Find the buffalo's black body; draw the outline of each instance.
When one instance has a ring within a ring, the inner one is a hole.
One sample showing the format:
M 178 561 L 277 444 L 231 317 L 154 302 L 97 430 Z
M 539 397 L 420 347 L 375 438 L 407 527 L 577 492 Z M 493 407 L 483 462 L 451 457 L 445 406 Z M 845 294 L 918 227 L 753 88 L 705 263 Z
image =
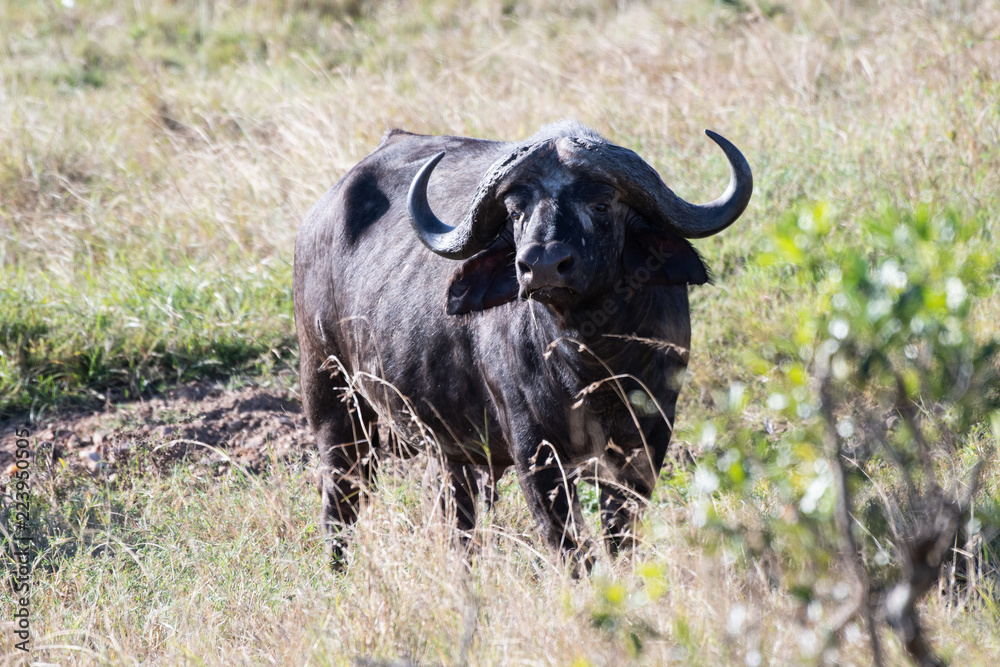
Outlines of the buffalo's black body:
M 687 285 L 706 282 L 708 276 L 695 251 L 675 230 L 649 218 L 658 215 L 607 172 L 619 166 L 591 168 L 586 150 L 602 151 L 608 145 L 586 128 L 563 122 L 520 144 L 392 132 L 316 204 L 301 226 L 296 244 L 294 299 L 300 349 L 303 404 L 320 448 L 324 524 L 331 534 L 355 520 L 359 496 L 372 476 L 379 448 L 377 421 L 389 425 L 402 450 L 412 451 L 435 441 L 454 483 L 461 526 L 473 527 L 477 472 L 514 467 L 529 505 L 548 544 L 568 551 L 580 547 L 583 537 L 574 482 L 580 475 L 601 482 L 602 523 L 614 551 L 628 537 L 636 509 L 650 495 L 668 446 L 681 373 L 685 370 L 690 339 Z M 443 151 L 425 187 L 431 222 L 421 222 L 419 195 L 408 195 L 419 169 Z M 433 236 L 434 216 L 466 222 L 437 246 Z M 455 236 L 471 227 L 476 243 Z M 354 388 L 356 399 L 344 400 L 347 386 Z

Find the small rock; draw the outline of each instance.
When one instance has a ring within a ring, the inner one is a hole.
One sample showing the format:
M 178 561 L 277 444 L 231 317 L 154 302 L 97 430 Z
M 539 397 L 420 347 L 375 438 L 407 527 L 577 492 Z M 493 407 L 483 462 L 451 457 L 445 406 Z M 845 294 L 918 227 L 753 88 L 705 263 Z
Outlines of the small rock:
M 104 469 L 107 465 L 101 458 L 100 454 L 92 448 L 79 450 L 78 455 L 88 470 L 93 473 L 96 473 Z

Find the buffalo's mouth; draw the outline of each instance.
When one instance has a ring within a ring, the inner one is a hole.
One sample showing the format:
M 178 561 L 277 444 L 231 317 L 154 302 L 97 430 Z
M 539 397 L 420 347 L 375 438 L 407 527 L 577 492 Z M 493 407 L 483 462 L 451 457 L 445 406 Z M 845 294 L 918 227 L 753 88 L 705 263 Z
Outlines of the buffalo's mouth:
M 544 304 L 557 307 L 571 305 L 579 299 L 580 295 L 575 289 L 569 287 L 553 286 L 548 286 L 535 289 L 527 292 L 524 298 Z

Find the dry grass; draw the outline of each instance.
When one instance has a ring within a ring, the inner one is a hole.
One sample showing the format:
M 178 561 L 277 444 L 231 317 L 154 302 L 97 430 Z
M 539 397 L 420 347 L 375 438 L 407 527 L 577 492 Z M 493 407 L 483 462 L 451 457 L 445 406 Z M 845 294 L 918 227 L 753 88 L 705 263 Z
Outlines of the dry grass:
M 715 409 L 711 389 L 739 378 L 753 391 L 759 381 L 739 360 L 792 316 L 799 295 L 752 261 L 767 225 L 801 200 L 828 200 L 834 206 L 842 240 L 865 250 L 857 216 L 883 205 L 947 204 L 987 222 L 983 241 L 995 244 L 1000 194 L 1000 9 L 993 3 L 915 1 L 889 6 L 837 2 L 655 3 L 601 0 L 349 1 L 348 0 L 0 3 L 0 418 L 74 402 L 141 394 L 163 383 L 216 371 L 275 374 L 295 363 L 289 270 L 297 222 L 321 193 L 375 146 L 386 128 L 520 140 L 551 120 L 571 115 L 648 158 L 680 196 L 702 201 L 715 197 L 725 182 L 724 162 L 701 130 L 715 128 L 745 150 L 758 184 L 747 215 L 726 234 L 699 242 L 718 284 L 693 292 L 692 380 L 681 397 L 679 439 L 693 439 L 693 425 Z M 690 526 L 685 475 L 663 485 L 648 516 L 643 547 L 591 579 L 575 583 L 539 547 L 518 490 L 509 485 L 495 515 L 485 520 L 483 552 L 468 571 L 434 513 L 435 478 L 422 485 L 419 469 L 403 467 L 392 475 L 357 529 L 353 565 L 341 578 L 326 572 L 315 530 L 318 502 L 307 472 L 277 469 L 261 479 L 199 479 L 197 470 L 116 487 L 80 480 L 72 491 L 39 490 L 52 570 L 35 570 L 36 660 L 88 663 L 321 663 L 408 660 L 421 664 L 733 664 L 817 662 L 813 629 L 822 623 L 769 581 L 767 568 L 712 547 L 713 538 Z M 926 611 L 935 644 L 964 663 L 984 664 L 1000 652 L 994 592 L 986 589 L 972 612 L 932 599 Z M 863 637 L 852 636 L 832 662 L 865 664 Z M 978 321 L 983 335 L 994 331 L 1000 308 L 996 296 L 982 305 Z
M 707 537 L 689 524 L 689 510 L 666 488 L 648 513 L 643 543 L 632 557 L 601 564 L 592 578 L 576 582 L 536 541 L 530 516 L 511 480 L 495 513 L 480 521 L 482 546 L 469 567 L 453 545 L 438 511 L 439 481 L 419 462 L 394 468 L 384 479 L 377 502 L 367 508 L 356 529 L 349 570 L 341 576 L 329 573 L 315 523 L 318 505 L 311 475 L 299 469 L 278 469 L 259 479 L 233 474 L 215 481 L 196 468 L 176 470 L 173 475 L 108 486 L 82 483 L 46 511 L 53 541 L 35 574 L 35 659 L 43 662 L 207 664 L 512 664 L 605 665 L 718 664 L 822 662 L 862 665 L 868 660 L 863 633 L 854 627 L 836 654 L 816 655 L 824 610 L 811 607 L 808 612 L 791 596 L 771 588 L 767 563 L 746 563 L 738 554 L 712 549 Z M 927 610 L 937 644 L 969 664 L 987 664 L 999 645 L 994 612 L 977 603 L 963 610 L 932 599 Z M 42 502 L 55 502 L 57 483 L 38 494 Z M 897 646 L 890 646 L 890 665 L 903 660 Z

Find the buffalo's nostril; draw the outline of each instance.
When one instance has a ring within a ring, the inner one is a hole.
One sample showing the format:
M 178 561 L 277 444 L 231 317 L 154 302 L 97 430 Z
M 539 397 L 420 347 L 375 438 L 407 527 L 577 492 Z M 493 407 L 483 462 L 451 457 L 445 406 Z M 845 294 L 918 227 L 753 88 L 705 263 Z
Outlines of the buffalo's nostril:
M 526 262 L 522 260 L 517 261 L 517 267 L 518 271 L 521 275 L 528 276 L 531 272 L 531 266 Z
M 561 275 L 565 275 L 571 271 L 575 262 L 574 257 L 570 255 L 558 262 L 557 267 L 557 272 Z

